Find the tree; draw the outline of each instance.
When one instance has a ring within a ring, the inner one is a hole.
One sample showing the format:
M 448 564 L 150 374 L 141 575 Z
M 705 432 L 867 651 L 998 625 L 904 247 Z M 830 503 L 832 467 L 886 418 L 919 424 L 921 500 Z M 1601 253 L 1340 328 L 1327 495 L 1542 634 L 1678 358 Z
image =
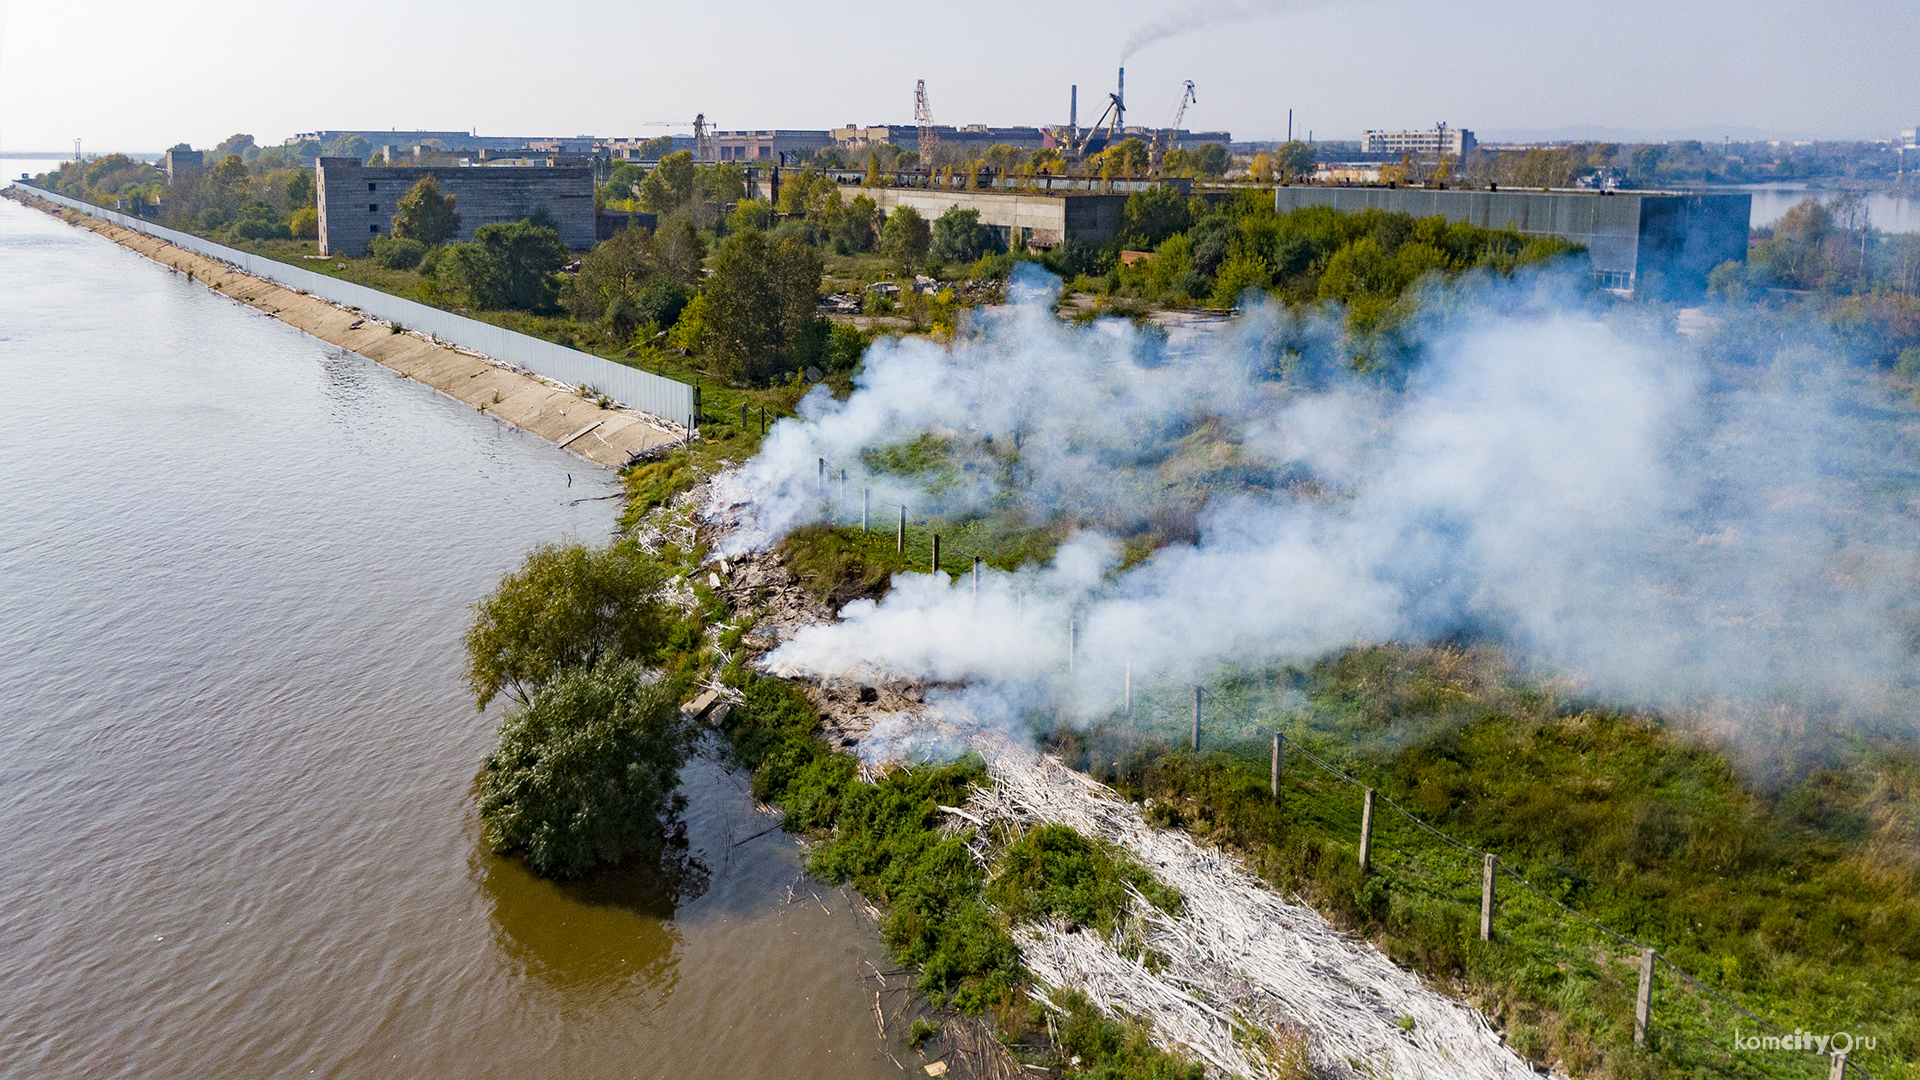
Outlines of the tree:
M 631 544 L 594 547 L 548 543 L 536 547 L 521 565 L 475 606 L 476 618 L 465 638 L 469 684 L 481 709 L 503 692 L 524 706 L 536 691 L 568 668 L 594 665 L 604 659 L 646 660 L 665 640 L 670 617 L 656 594 L 667 576 L 653 558 Z
M 645 680 L 643 668 L 633 662 L 613 661 L 569 670 L 538 691 L 529 705 L 510 716 L 502 725 L 499 746 L 483 761 L 478 794 L 479 812 L 488 848 L 501 855 L 521 855 L 534 872 L 551 878 L 576 879 L 619 861 L 630 851 L 660 834 L 662 813 L 671 806 L 672 792 L 692 746 L 693 728 L 679 710 L 675 683 Z
M 415 183 L 402 198 L 392 219 L 392 236 L 418 241 L 430 247 L 447 242 L 458 234 L 462 219 L 455 210 L 456 196 L 449 194 L 442 195 L 433 176 L 425 176 Z
M 917 273 L 927 256 L 931 240 L 929 224 L 914 208 L 904 206 L 895 209 L 887 218 L 881 233 L 881 252 L 892 260 L 907 274 Z
M 1232 165 L 1232 157 L 1228 148 L 1223 144 L 1211 141 L 1201 144 L 1193 153 L 1195 176 L 1210 178 L 1223 176 Z
M 823 267 L 818 251 L 794 236 L 771 241 L 758 230 L 747 230 L 728 238 L 719 248 L 702 309 L 706 347 L 722 370 L 745 382 L 762 384 L 787 370 L 792 345 L 804 326 L 814 319 Z
M 653 236 L 655 253 L 662 269 L 683 287 L 692 287 L 700 281 L 707 252 L 706 242 L 690 219 L 681 214 L 661 221 Z
M 640 188 L 640 202 L 644 208 L 663 216 L 684 209 L 695 193 L 695 168 L 690 150 L 665 155 L 647 175 Z
M 1314 172 L 1317 155 L 1316 147 L 1297 139 L 1284 144 L 1274 154 L 1274 165 L 1284 179 L 1294 181 L 1310 178 Z
M 518 222 L 488 224 L 477 230 L 472 243 L 449 245 L 438 272 L 465 293 L 472 305 L 485 309 L 545 310 L 553 306 L 560 288 L 555 278 L 569 255 L 554 229 L 524 219 Z
M 311 207 L 302 206 L 291 213 L 289 225 L 290 232 L 293 239 L 316 239 L 318 231 L 318 220 L 317 211 Z
M 588 323 L 605 322 L 622 336 L 630 335 L 637 327 L 651 317 L 659 327 L 669 326 L 684 300 L 683 293 L 664 270 L 655 249 L 654 238 L 644 229 L 627 227 L 593 249 L 581 262 L 580 271 L 562 289 L 560 302 L 576 320 Z M 651 305 L 641 300 L 656 280 L 664 283 L 671 292 L 666 299 L 656 290 Z M 669 317 L 658 318 L 662 307 L 672 307 Z
M 1191 210 L 1187 198 L 1176 188 L 1167 184 L 1156 185 L 1130 194 L 1122 211 L 1121 234 L 1129 242 L 1152 248 L 1173 234 L 1186 231 L 1192 224 Z
M 1128 176 L 1143 175 L 1149 170 L 1150 154 L 1147 144 L 1137 137 L 1129 137 L 1094 156 L 1094 162 L 1102 176 Z
M 981 224 L 978 210 L 961 209 L 957 204 L 948 208 L 931 226 L 930 251 L 936 257 L 945 261 L 971 263 L 985 254 L 995 254 L 1004 249 L 999 233 L 993 227 Z
M 875 200 L 866 195 L 859 195 L 844 206 L 834 226 L 832 235 L 837 248 L 843 249 L 842 254 L 871 251 L 877 243 L 879 212 Z
M 251 151 L 257 152 L 254 137 L 249 134 L 234 134 L 216 146 L 209 152 L 209 156 L 220 157 L 230 154 L 244 157 Z
M 645 141 L 637 148 L 637 154 L 640 159 L 657 161 L 672 151 L 673 139 L 672 135 L 663 135 Z

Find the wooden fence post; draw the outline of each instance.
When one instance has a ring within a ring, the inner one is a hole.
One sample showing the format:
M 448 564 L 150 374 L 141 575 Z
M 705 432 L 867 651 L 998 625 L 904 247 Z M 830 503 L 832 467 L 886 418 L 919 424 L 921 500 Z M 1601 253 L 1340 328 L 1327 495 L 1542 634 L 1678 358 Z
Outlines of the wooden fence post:
M 1199 683 L 1194 685 L 1191 739 L 1191 750 L 1197 751 L 1200 744 L 1202 704 L 1202 687 Z
M 1363 811 L 1358 858 L 1360 870 L 1363 876 L 1368 872 L 1370 865 L 1371 832 L 1374 813 L 1374 789 L 1368 788 L 1364 791 Z
M 818 461 L 817 495 L 824 498 L 824 486 L 827 475 L 827 464 L 825 458 L 821 457 Z
M 899 509 L 898 528 L 896 542 L 896 553 L 904 553 L 904 546 L 906 531 L 906 508 L 903 503 Z
M 846 500 L 847 472 L 844 468 L 840 470 L 840 481 L 839 502 L 841 506 L 845 506 Z
M 938 533 L 931 533 L 931 566 L 930 573 L 937 574 L 939 570 L 940 552 L 940 538 Z
M 749 406 L 747 402 L 743 400 L 741 404 L 740 415 L 740 426 L 744 434 L 747 429 L 749 422 Z
M 1655 965 L 1655 952 L 1651 947 L 1642 951 L 1634 1018 L 1634 1043 L 1640 1046 L 1646 1045 L 1650 1023 L 1651 996 Z
M 1481 941 L 1491 941 L 1491 932 L 1496 869 L 1496 857 L 1489 853 L 1484 856 L 1482 901 L 1481 905 L 1480 934 Z
M 1847 1061 L 1848 1053 L 1844 1051 L 1836 1051 L 1832 1056 L 1832 1060 L 1830 1064 L 1829 1080 L 1845 1080 L 1847 1068 Z
M 973 596 L 977 598 L 979 585 L 980 569 L 982 558 L 976 555 L 972 560 L 972 576 Z
M 1271 796 L 1275 803 L 1280 803 L 1280 792 L 1282 761 L 1282 739 L 1280 734 L 1276 732 L 1273 737 L 1271 756 L 1270 781 Z
M 767 428 L 767 420 L 765 406 L 759 406 L 759 434 L 765 435 Z

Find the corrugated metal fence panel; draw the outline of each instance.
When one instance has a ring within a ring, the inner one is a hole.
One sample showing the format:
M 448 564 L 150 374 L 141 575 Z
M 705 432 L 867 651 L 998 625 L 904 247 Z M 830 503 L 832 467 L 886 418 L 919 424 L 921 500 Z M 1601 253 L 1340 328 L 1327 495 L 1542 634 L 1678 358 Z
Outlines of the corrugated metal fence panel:
M 41 189 L 15 182 L 29 193 L 166 241 L 184 249 L 236 266 L 245 272 L 342 304 L 569 385 L 590 385 L 628 407 L 684 427 L 695 416 L 698 406 L 697 388 L 543 340 L 264 257 L 254 255 Z

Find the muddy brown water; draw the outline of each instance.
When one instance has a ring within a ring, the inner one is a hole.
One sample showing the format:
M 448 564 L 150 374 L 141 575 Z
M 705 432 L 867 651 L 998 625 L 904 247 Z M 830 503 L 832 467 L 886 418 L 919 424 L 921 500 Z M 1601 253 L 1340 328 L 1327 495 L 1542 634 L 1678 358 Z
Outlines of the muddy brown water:
M 474 713 L 461 681 L 459 645 L 471 602 L 540 540 L 606 536 L 614 514 L 609 474 L 429 390 L 247 310 L 95 236 L 0 200 L 0 782 L 0 1075 L 27 1077 L 899 1077 L 920 1062 L 877 1036 L 864 964 L 885 965 L 873 931 L 839 893 L 804 880 L 795 843 L 771 825 L 711 747 L 685 770 L 685 844 L 614 878 L 571 888 L 543 882 L 480 848 L 470 783 L 499 718 Z

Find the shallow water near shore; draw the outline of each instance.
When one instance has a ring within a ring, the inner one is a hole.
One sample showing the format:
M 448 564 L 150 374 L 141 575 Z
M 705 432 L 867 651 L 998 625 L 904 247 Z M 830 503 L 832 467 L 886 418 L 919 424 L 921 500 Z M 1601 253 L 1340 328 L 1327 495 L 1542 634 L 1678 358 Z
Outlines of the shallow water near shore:
M 461 679 L 460 639 L 473 601 L 540 540 L 606 537 L 616 511 L 610 474 L 372 363 L 300 334 L 82 230 L 0 200 L 0 691 L 0 1076 L 902 1076 L 876 1036 L 871 997 L 857 970 L 883 963 L 874 935 L 841 894 L 805 883 L 794 843 L 771 826 L 711 747 L 685 771 L 684 843 L 612 879 L 566 888 L 543 882 L 480 848 L 470 786 L 499 718 L 475 713 Z

